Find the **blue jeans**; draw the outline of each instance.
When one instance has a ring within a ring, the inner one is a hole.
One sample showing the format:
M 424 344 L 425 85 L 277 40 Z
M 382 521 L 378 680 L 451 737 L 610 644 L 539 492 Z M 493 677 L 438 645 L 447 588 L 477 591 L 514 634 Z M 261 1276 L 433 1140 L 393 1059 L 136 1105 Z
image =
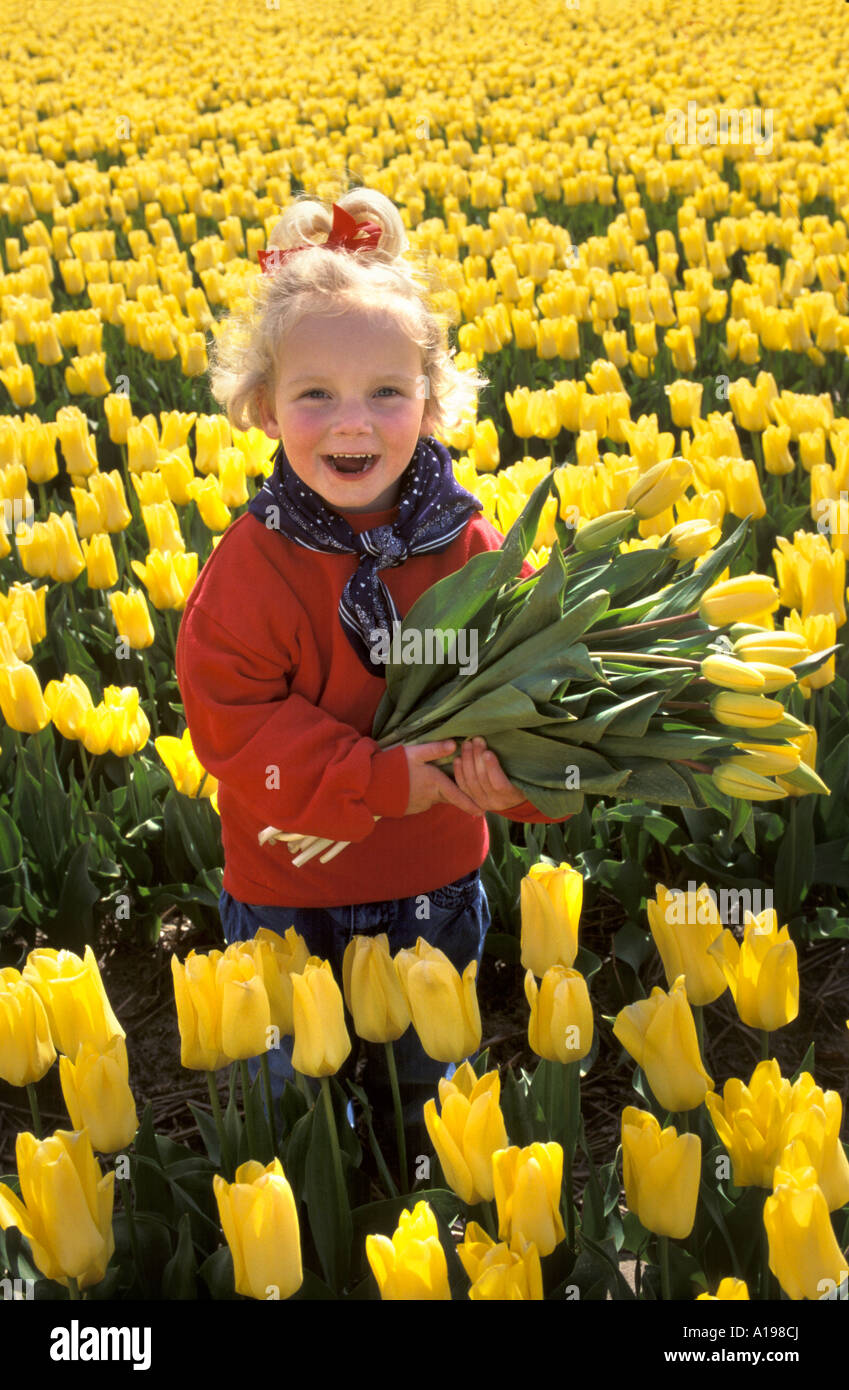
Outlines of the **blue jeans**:
M 292 908 L 241 903 L 223 889 L 218 903 L 226 943 L 251 940 L 259 928 L 268 928 L 283 935 L 291 925 L 302 935 L 311 954 L 330 961 L 341 989 L 343 952 L 355 933 L 372 936 L 387 933 L 391 955 L 414 946 L 419 936 L 443 951 L 461 973 L 471 960 L 480 961 L 491 916 L 478 869 L 441 889 L 408 898 L 326 908 Z M 406 1124 L 421 1126 L 423 1103 L 436 1094 L 439 1078 L 446 1074 L 446 1066 L 426 1055 L 412 1025 L 393 1046 Z M 361 1043 L 367 1057 L 363 1085 L 380 1129 L 391 1123 L 392 1100 L 384 1047 L 378 1044 Z M 293 1038 L 287 1037 L 268 1053 L 273 1095 L 279 1099 L 287 1081 L 293 1080 L 292 1056 Z M 345 1010 L 354 1049 L 337 1077 L 341 1080 L 352 1072 L 358 1056 L 352 1020 Z M 259 1070 L 259 1058 L 248 1062 L 252 1076 Z

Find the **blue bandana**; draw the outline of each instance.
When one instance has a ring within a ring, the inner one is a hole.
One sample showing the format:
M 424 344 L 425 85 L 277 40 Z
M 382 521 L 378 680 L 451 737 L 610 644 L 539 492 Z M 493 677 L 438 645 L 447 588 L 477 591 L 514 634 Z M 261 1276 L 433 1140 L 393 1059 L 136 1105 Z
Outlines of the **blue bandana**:
M 449 450 L 433 437 L 420 438 L 410 462 L 401 477 L 398 511 L 396 521 L 356 534 L 343 516 L 326 505 L 322 498 L 297 476 L 287 458 L 281 441 L 275 450 L 273 471 L 247 507 L 260 522 L 307 549 L 328 553 L 354 553 L 360 556 L 358 567 L 345 586 L 337 612 L 346 634 L 364 667 L 373 675 L 382 675 L 387 643 L 401 619 L 390 593 L 379 577 L 378 570 L 398 566 L 414 554 L 442 552 L 458 536 L 473 513 L 483 511 L 483 503 L 456 482 Z

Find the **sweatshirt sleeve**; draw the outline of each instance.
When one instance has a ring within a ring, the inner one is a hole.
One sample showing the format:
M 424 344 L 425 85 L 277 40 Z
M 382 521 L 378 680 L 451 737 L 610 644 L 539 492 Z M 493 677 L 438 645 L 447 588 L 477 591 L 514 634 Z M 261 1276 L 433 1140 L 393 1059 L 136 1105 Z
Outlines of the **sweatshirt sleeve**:
M 185 613 L 179 631 L 176 658 L 177 678 L 194 749 L 202 765 L 264 824 L 290 831 L 355 842 L 367 838 L 377 816 L 403 816 L 409 799 L 409 779 L 403 747 L 382 751 L 375 742 L 291 691 L 287 674 L 297 667 L 293 652 L 275 650 L 272 656 L 247 645 L 245 640 L 196 603 Z

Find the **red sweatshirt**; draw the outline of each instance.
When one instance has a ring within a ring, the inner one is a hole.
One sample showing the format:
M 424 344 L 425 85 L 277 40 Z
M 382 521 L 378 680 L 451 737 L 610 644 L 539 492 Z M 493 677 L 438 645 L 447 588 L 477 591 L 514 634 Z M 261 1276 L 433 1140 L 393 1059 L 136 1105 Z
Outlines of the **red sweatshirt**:
M 487 822 L 444 803 L 408 817 L 409 777 L 403 747 L 383 752 L 369 735 L 386 680 L 365 670 L 350 645 L 336 612 L 343 588 L 357 567 L 358 555 L 310 552 L 246 513 L 230 525 L 201 570 L 181 617 L 175 667 L 194 749 L 203 767 L 219 780 L 219 805 L 225 861 L 223 887 L 236 899 L 253 904 L 299 907 L 340 906 L 426 894 L 480 867 L 488 850 Z M 380 574 L 403 617 L 423 591 L 479 553 L 498 548 L 503 537 L 484 519 L 475 515 L 444 552 L 418 555 Z M 314 859 L 297 869 L 284 842 L 258 843 L 258 832 L 269 827 L 353 842 L 325 866 Z M 355 532 L 394 521 L 396 507 L 381 512 L 345 514 Z M 529 801 L 509 810 L 511 820 L 551 824 Z

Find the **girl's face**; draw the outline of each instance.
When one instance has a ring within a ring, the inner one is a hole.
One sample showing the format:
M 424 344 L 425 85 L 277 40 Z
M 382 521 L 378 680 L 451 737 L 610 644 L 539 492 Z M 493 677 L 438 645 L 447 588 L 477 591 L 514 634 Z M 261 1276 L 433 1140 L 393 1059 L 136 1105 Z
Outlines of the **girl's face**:
M 281 440 L 294 472 L 333 509 L 355 512 L 378 511 L 394 506 L 399 496 L 399 479 L 409 463 L 418 442 L 427 433 L 421 352 L 389 315 L 355 308 L 341 316 L 303 318 L 287 337 L 272 402 L 261 395 L 259 402 L 262 428 L 269 437 Z

